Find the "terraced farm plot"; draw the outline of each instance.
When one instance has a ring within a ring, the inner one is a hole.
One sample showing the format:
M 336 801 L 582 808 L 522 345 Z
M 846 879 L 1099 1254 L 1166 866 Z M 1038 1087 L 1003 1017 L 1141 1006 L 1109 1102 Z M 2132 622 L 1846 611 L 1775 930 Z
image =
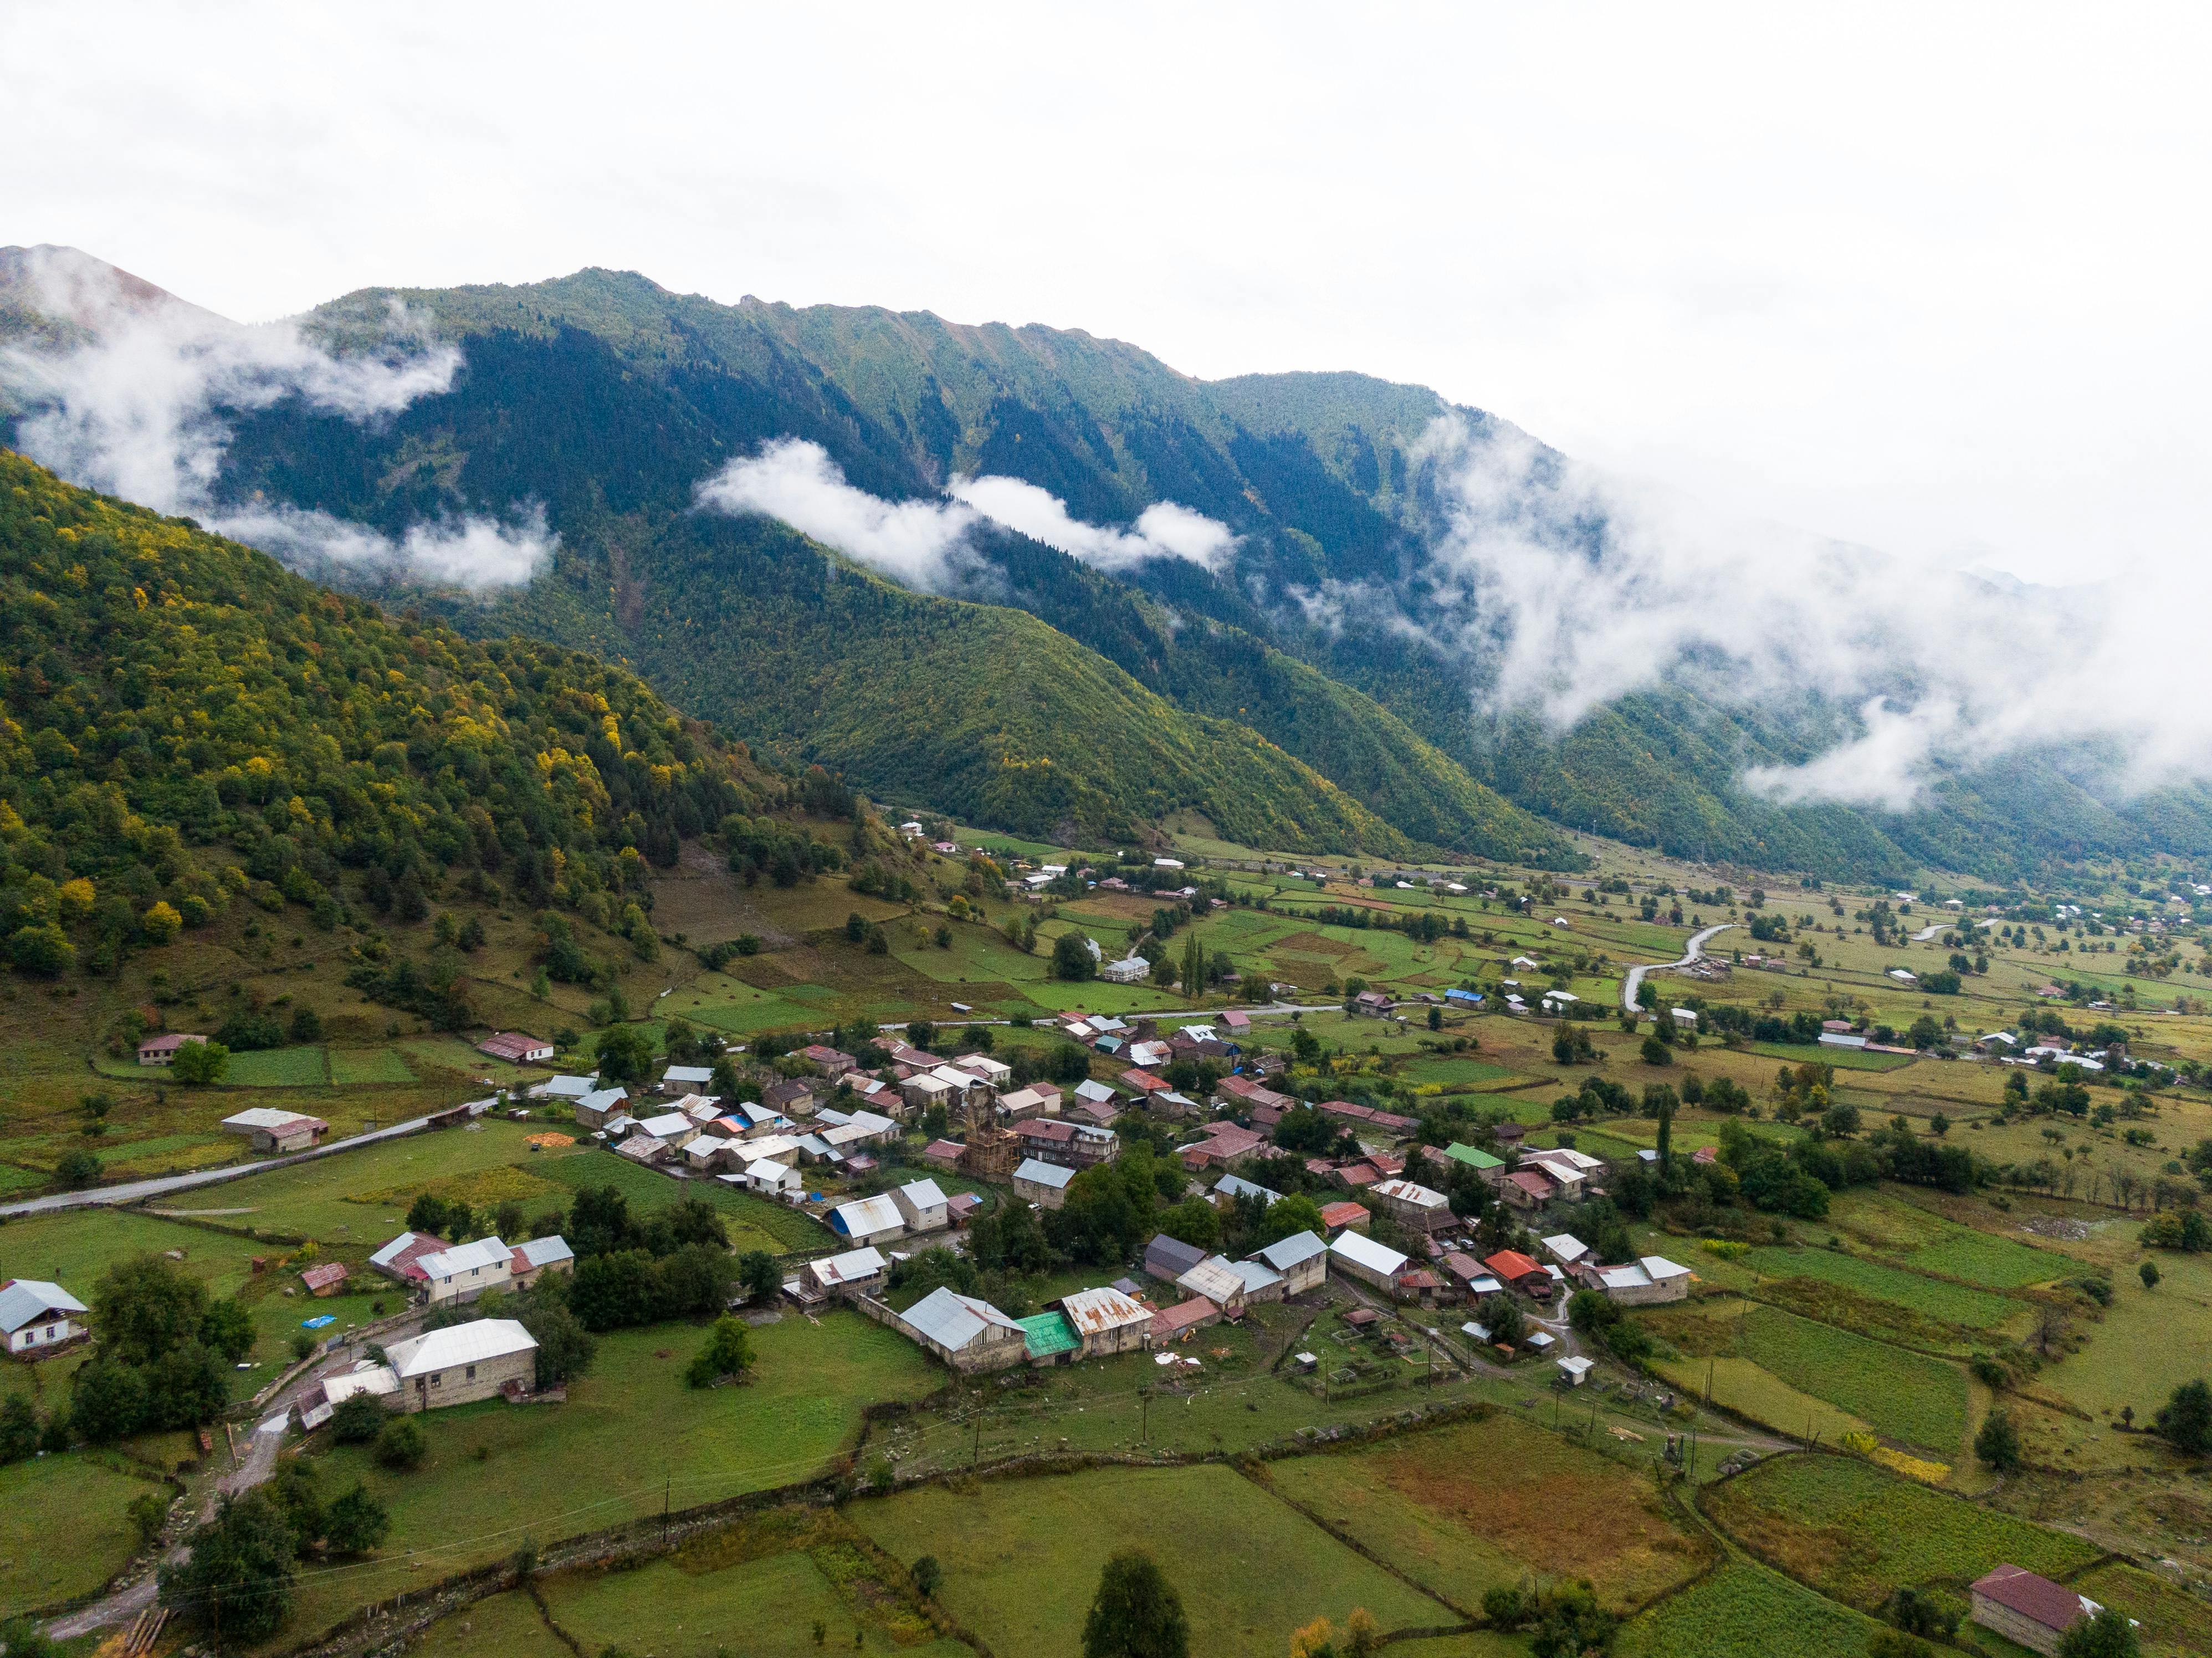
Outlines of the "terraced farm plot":
M 1944 1275 L 1996 1289 L 2020 1288 L 2069 1275 L 2076 1269 L 2066 1258 L 2021 1243 L 1954 1225 L 1938 1241 L 1914 1250 L 1906 1259 L 1908 1264 L 1920 1271 Z
M 1880 1625 L 1771 1571 L 1732 1559 L 1704 1579 L 1626 1625 L 1617 1637 L 1613 1650 L 1620 1658 L 1858 1658 Z
M 1747 1050 L 1760 1056 L 1798 1064 L 1813 1063 L 1833 1066 L 1838 1071 L 1881 1072 L 1900 1070 L 1918 1062 L 1914 1056 L 1871 1053 L 1863 1050 L 1804 1044 L 1753 1042 Z
M 223 1081 L 232 1087 L 321 1087 L 331 1080 L 321 1047 L 295 1047 L 232 1054 Z
M 367 1049 L 332 1048 L 326 1050 L 331 1081 L 337 1085 L 408 1085 L 417 1080 L 401 1054 L 390 1048 Z
M 2137 1621 L 2145 1653 L 2151 1658 L 2194 1658 L 2212 1649 L 2212 1609 L 2198 1598 L 2148 1572 L 2120 1562 L 2101 1564 L 2068 1580 L 2070 1587 Z
M 1393 1441 L 1366 1451 L 1276 1461 L 1267 1469 L 1276 1491 L 1453 1604 L 1474 1611 L 1486 1589 L 1534 1573 L 1589 1578 L 1609 1608 L 1631 1611 L 1698 1573 L 1712 1557 L 1710 1543 L 1672 1521 L 1645 1478 L 1599 1454 L 1501 1417 Z
M 945 1573 L 939 1600 L 997 1651 L 1037 1658 L 1079 1653 L 1083 1619 L 1107 1556 L 1131 1543 L 1148 1547 L 1181 1595 L 1190 1623 L 1194 1654 L 1273 1654 L 1285 1651 L 1291 1632 L 1320 1615 L 1339 1622 L 1356 1606 L 1366 1606 L 1385 1630 L 1450 1624 L 1449 1611 L 1358 1555 L 1283 1503 L 1220 1464 L 1169 1469 L 1119 1469 L 994 1482 L 969 1493 L 932 1487 L 853 1508 L 851 1518 L 878 1544 L 901 1561 L 933 1553 Z
M 1508 1066 L 1474 1057 L 1455 1055 L 1419 1059 L 1407 1065 L 1402 1073 L 1405 1080 L 1416 1085 L 1435 1084 L 1449 1088 L 1469 1086 L 1511 1078 L 1516 1074 Z
M 1743 1260 L 1767 1278 L 1808 1278 L 1844 1288 L 1876 1300 L 1889 1302 L 1934 1320 L 1972 1329 L 1990 1329 L 2022 1312 L 2022 1303 L 1988 1291 L 1936 1279 L 1838 1251 L 1802 1248 L 1764 1248 L 1753 1250 Z
M 1768 1308 L 1755 1305 L 1746 1318 L 1738 1356 L 1749 1358 L 1787 1385 L 1863 1419 L 1878 1433 L 1940 1453 L 1945 1461 L 1955 1453 L 1966 1434 L 1968 1398 L 1965 1373 L 1959 1365 Z
M 2100 1558 L 2094 1545 L 1892 1475 L 1854 1458 L 1819 1454 L 1770 1458 L 1743 1474 L 1707 1488 L 1703 1499 L 1706 1511 L 1741 1543 L 1770 1564 L 1835 1598 L 1873 1612 L 1899 1586 L 1940 1587 L 1957 1593 L 1997 1564 L 2008 1562 L 2049 1576 L 2059 1576 Z

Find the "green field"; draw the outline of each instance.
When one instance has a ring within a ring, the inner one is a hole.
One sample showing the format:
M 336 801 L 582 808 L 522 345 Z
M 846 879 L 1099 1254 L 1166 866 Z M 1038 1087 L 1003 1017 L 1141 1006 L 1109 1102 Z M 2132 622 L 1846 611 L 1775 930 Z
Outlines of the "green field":
M 1753 1250 L 1741 1262 L 1767 1278 L 1809 1278 L 1898 1305 L 1936 1320 L 1975 1329 L 1988 1329 L 2021 1314 L 2022 1303 L 1988 1291 L 1933 1278 L 1838 1251 L 1805 1248 L 1764 1248 Z
M 1642 1474 L 1557 1436 L 1499 1416 L 1403 1438 L 1359 1452 L 1288 1459 L 1267 1466 L 1273 1489 L 1454 1605 L 1474 1612 L 1488 1587 L 1515 1583 L 1531 1573 L 1589 1579 L 1607 1607 L 1631 1612 L 1701 1570 L 1712 1553 L 1703 1535 L 1681 1529 Z
M 1772 1572 L 1744 1562 L 1730 1559 L 1708 1576 L 1630 1622 L 1620 1632 L 1613 1649 L 1618 1658 L 1858 1658 L 1880 1625 Z
M 236 1053 L 232 1054 L 223 1079 L 228 1085 L 251 1087 L 321 1087 L 331 1080 L 322 1048 L 308 1046 Z
M 2197 1658 L 2212 1649 L 2212 1607 L 2191 1594 L 2145 1570 L 2118 1562 L 2099 1565 L 2069 1580 L 2069 1585 L 2105 1605 L 2115 1607 L 2138 1622 L 2144 1650 L 2152 1658 Z
M 1762 1306 L 1753 1306 L 1745 1321 L 1741 1356 L 1751 1359 L 1790 1387 L 1826 1400 L 1864 1420 L 1879 1433 L 1941 1453 L 1947 1460 L 1956 1453 L 1966 1434 L 1968 1398 L 1965 1373 L 1959 1365 Z
M 350 1606 L 421 1580 L 509 1553 L 526 1534 L 544 1540 L 595 1530 L 661 1508 L 665 1495 L 678 1509 L 811 1478 L 855 1435 L 864 1403 L 921 1397 L 941 1384 L 942 1375 L 910 1341 L 842 1310 L 813 1323 L 793 1316 L 755 1330 L 756 1379 L 750 1386 L 699 1391 L 684 1386 L 682 1370 L 704 1339 L 703 1330 L 679 1324 L 602 1336 L 592 1373 L 572 1386 L 566 1403 L 516 1407 L 495 1401 L 428 1413 L 429 1459 L 419 1471 L 399 1474 L 379 1467 L 362 1447 L 331 1447 L 320 1453 L 325 1488 L 342 1491 L 358 1477 L 390 1508 L 393 1531 L 376 1564 L 303 1582 L 295 1631 L 319 1630 Z
M 1712 1405 L 1796 1438 L 1819 1438 L 1832 1444 L 1844 1432 L 1873 1432 L 1872 1425 L 1827 1402 L 1798 1391 L 1748 1358 L 1719 1356 L 1655 1362 L 1655 1370 L 1692 1398 L 1710 1398 Z
M 1955 1594 L 1999 1564 L 2008 1562 L 2046 1576 L 2061 1576 L 2100 1558 L 2094 1544 L 1995 1511 L 1887 1473 L 1851 1457 L 1800 1455 L 1768 1459 L 1745 1473 L 1708 1488 L 1703 1497 L 1707 1512 L 1741 1543 L 1770 1564 L 1835 1598 L 1874 1612 L 1901 1585 L 1944 1588 Z
M 539 1173 L 573 1191 L 610 1185 L 623 1194 L 635 1212 L 648 1212 L 690 1198 L 708 1202 L 724 1216 L 733 1250 L 764 1249 L 775 1254 L 823 1249 L 835 1241 L 828 1229 L 800 1212 L 709 1179 L 679 1181 L 605 1151 L 586 1150 L 549 1162 Z
M 339 1085 L 387 1084 L 407 1085 L 417 1080 L 403 1055 L 389 1048 L 369 1049 L 326 1049 L 331 1081 Z
M 1385 1630 L 1451 1624 L 1449 1612 L 1338 1543 L 1316 1526 L 1224 1466 L 1118 1470 L 997 1482 L 966 1495 L 934 1486 L 854 1509 L 851 1518 L 898 1560 L 933 1553 L 945 1571 L 939 1600 L 997 1651 L 1036 1658 L 1078 1653 L 1084 1616 L 1108 1554 L 1130 1544 L 1149 1547 L 1179 1593 L 1190 1621 L 1193 1653 L 1280 1654 L 1295 1630 L 1321 1615 L 1340 1621 L 1356 1606 L 1365 1606 Z
M 137 1531 L 125 1513 L 129 1503 L 143 1492 L 165 1491 L 155 1483 L 118 1471 L 105 1456 L 82 1452 L 19 1462 L 0 1468 L 0 1618 L 90 1595 L 126 1564 L 137 1545 Z
M 1832 1066 L 1839 1071 L 1883 1072 L 1903 1069 L 1917 1062 L 1916 1056 L 1870 1053 L 1863 1050 L 1807 1044 L 1754 1042 L 1748 1045 L 1748 1052 L 1765 1057 L 1784 1060 L 1793 1064 L 1814 1063 Z
M 522 1593 L 508 1592 L 481 1600 L 440 1620 L 406 1646 L 408 1658 L 574 1658 L 573 1650 L 551 1632 L 530 1600 Z

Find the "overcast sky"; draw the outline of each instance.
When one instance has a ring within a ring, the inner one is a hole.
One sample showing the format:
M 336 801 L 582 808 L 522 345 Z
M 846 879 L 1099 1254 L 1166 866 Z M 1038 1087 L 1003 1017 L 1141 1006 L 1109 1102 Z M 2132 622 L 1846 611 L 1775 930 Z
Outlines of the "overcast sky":
M 0 0 L 0 143 L 10 157 L 0 242 L 73 244 L 235 318 L 276 317 L 362 285 L 530 281 L 602 264 L 718 298 L 879 303 L 972 321 L 1041 322 L 1133 340 L 1190 374 L 1349 367 L 1431 385 L 1599 464 L 1744 511 L 1945 563 L 1985 564 L 2048 581 L 2160 575 L 2195 563 L 2212 501 L 2207 306 L 2208 26 L 2203 9 L 1975 8 L 1377 7 L 455 5 L 132 7 Z

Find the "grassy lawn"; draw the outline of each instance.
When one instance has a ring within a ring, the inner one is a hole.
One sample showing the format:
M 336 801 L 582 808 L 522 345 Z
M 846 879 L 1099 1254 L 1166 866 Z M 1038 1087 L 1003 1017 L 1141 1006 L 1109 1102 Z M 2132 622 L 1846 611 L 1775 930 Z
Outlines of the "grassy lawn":
M 1281 1653 L 1294 1631 L 1318 1615 L 1338 1620 L 1364 1605 L 1386 1630 L 1451 1622 L 1446 1608 L 1405 1586 L 1231 1470 L 1217 1465 L 1172 1469 L 1121 1469 L 995 1483 L 966 1494 L 933 1487 L 855 1508 L 853 1520 L 899 1560 L 934 1553 L 945 1572 L 941 1600 L 996 1650 L 1037 1657 L 1078 1653 L 1084 1616 L 1109 1553 L 1132 1544 L 1149 1547 L 1184 1601 L 1194 1654 Z
M 1807 1044 L 1754 1042 L 1748 1045 L 1749 1051 L 1761 1056 L 1800 1064 L 1808 1062 L 1831 1065 L 1839 1071 L 1886 1072 L 1902 1069 L 1917 1062 L 1914 1056 L 1873 1053 L 1863 1050 Z
M 1717 1357 L 1656 1362 L 1655 1369 L 1687 1396 L 1703 1400 L 1710 1385 L 1711 1403 L 1750 1420 L 1796 1437 L 1816 1435 L 1832 1443 L 1845 1432 L 1874 1432 L 1870 1425 L 1822 1400 L 1801 1393 L 1748 1358 Z
M 386 1048 L 364 1050 L 337 1048 L 326 1050 L 331 1081 L 337 1085 L 386 1084 L 408 1084 L 417 1080 L 403 1056 L 394 1049 Z
M 125 1510 L 140 1494 L 163 1489 L 149 1480 L 119 1472 L 100 1457 L 82 1452 L 19 1462 L 0 1468 L 0 1618 L 92 1594 L 126 1563 L 136 1546 L 137 1533 Z
M 2115 1274 L 2113 1303 L 2099 1322 L 2081 1322 L 2077 1327 L 2089 1338 L 2085 1349 L 2045 1367 L 2039 1379 L 2042 1385 L 2095 1416 L 2106 1416 L 2131 1404 L 2140 1418 L 2147 1418 L 2181 1382 L 2206 1375 L 2208 1345 L 2212 1345 L 2212 1259 L 2161 1250 L 2155 1256 L 2164 1277 L 2155 1290 L 2145 1291 L 2132 1272 Z
M 0 1277 L 40 1278 L 58 1283 L 88 1303 L 95 1283 L 109 1266 L 144 1252 L 184 1251 L 183 1269 L 206 1282 L 212 1294 L 227 1295 L 236 1290 L 250 1274 L 250 1256 L 272 1253 L 270 1245 L 127 1211 L 83 1210 L 21 1218 L 0 1225 Z
M 410 1555 L 425 1574 L 438 1575 L 509 1553 L 526 1534 L 544 1540 L 593 1530 L 661 1508 L 665 1492 L 678 1509 L 811 1477 L 854 1437 L 863 1403 L 920 1396 L 939 1386 L 942 1374 L 908 1340 L 842 1310 L 814 1325 L 795 1316 L 754 1331 L 757 1379 L 748 1387 L 698 1391 L 684 1386 L 682 1370 L 705 1338 L 703 1330 L 679 1324 L 601 1337 L 595 1364 L 562 1404 L 513 1407 L 495 1401 L 428 1413 L 430 1458 L 416 1472 L 398 1474 L 377 1466 L 362 1447 L 331 1447 L 321 1453 L 326 1486 L 337 1491 L 361 1478 L 390 1508 L 393 1530 L 378 1564 L 303 1582 L 294 1631 L 318 1631 L 353 1605 L 390 1593 L 410 1582 Z
M 1709 1576 L 1629 1623 L 1618 1635 L 1613 1649 L 1619 1658 L 1858 1658 L 1880 1625 L 1772 1572 L 1742 1561 L 1730 1560 Z
M 1982 1507 L 1880 1470 L 1853 1457 L 1796 1455 L 1766 1460 L 1745 1473 L 1706 1489 L 1705 1510 L 1741 1544 L 1771 1564 L 1836 1599 L 1875 1612 L 1899 1585 L 1941 1588 L 1957 1594 L 1998 1564 L 2008 1562 L 2052 1577 L 2087 1564 L 2102 1552 L 2093 1543 Z
M 2021 1313 L 2022 1303 L 1988 1291 L 1929 1278 L 1838 1251 L 1803 1248 L 1761 1248 L 1751 1251 L 1743 1262 L 1767 1278 L 1809 1278 L 1900 1306 L 1933 1319 L 1975 1329 L 1991 1328 Z
M 224 1080 L 232 1086 L 260 1087 L 319 1087 L 326 1084 L 331 1079 L 323 1049 L 317 1045 L 236 1053 L 232 1055 Z
M 634 1212 L 645 1213 L 692 1198 L 708 1202 L 724 1216 L 733 1250 L 763 1249 L 776 1254 L 822 1249 L 835 1241 L 829 1230 L 804 1213 L 709 1179 L 679 1181 L 602 1151 L 589 1150 L 549 1163 L 543 1173 L 570 1192 L 610 1185 L 623 1194 Z
M 511 1592 L 489 1597 L 435 1623 L 407 1646 L 408 1658 L 480 1658 L 485 1654 L 497 1655 L 497 1658 L 574 1658 L 571 1649 L 549 1630 L 532 1603 L 525 1594 Z
M 1558 1436 L 1500 1416 L 1407 1437 L 1357 1453 L 1301 1457 L 1267 1465 L 1273 1488 L 1459 1606 L 1478 1609 L 1484 1589 L 1535 1573 L 1589 1578 L 1607 1606 L 1631 1611 L 1701 1570 L 1712 1554 L 1709 1543 L 1671 1521 L 1646 1477 Z
M 2069 1580 L 2069 1586 L 2138 1621 L 2144 1650 L 2152 1658 L 2187 1658 L 2212 1649 L 2212 1608 L 2192 1594 L 2144 1570 L 2120 1563 L 2107 1563 Z

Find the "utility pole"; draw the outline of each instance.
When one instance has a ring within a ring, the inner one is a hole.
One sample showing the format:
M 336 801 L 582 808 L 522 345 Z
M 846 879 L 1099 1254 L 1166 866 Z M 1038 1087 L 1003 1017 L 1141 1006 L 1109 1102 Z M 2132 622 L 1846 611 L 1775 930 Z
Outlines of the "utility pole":
M 973 1448 L 971 1455 L 971 1467 L 980 1467 L 980 1439 L 981 1419 L 980 1411 L 975 1420 L 975 1433 Z
M 1140 1390 L 1140 1408 L 1141 1413 L 1140 1443 L 1149 1443 L 1148 1419 L 1149 1416 L 1149 1390 Z
M 665 1471 L 663 1525 L 663 1543 L 664 1550 L 667 1546 L 670 1524 L 670 1503 L 672 1488 L 672 1475 Z

